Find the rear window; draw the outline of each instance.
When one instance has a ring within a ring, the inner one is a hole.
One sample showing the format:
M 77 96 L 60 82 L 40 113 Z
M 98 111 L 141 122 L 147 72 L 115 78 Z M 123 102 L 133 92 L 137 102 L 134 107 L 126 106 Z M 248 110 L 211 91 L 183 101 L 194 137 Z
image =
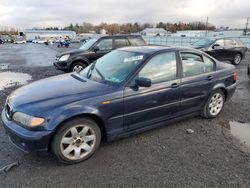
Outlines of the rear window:
M 238 40 L 234 40 L 237 45 L 243 46 L 244 45 L 242 41 Z
M 182 65 L 183 71 L 183 77 L 187 77 L 192 76 L 199 75 L 201 74 L 210 72 L 214 70 L 214 65 L 215 67 L 213 60 L 205 56 L 202 56 L 202 55 L 189 52 L 181 52 Z M 203 59 L 204 57 L 204 61 Z
M 129 40 L 132 46 L 140 46 L 145 45 L 145 41 L 141 38 L 129 38 Z

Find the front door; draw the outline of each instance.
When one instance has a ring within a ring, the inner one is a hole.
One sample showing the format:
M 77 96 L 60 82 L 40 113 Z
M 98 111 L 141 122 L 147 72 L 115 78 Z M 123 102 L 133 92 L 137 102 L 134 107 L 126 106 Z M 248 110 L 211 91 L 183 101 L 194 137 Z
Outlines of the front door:
M 90 60 L 92 62 L 97 60 L 98 59 L 111 51 L 112 51 L 113 47 L 113 39 L 103 39 L 101 40 L 97 43 L 95 47 L 98 47 L 98 51 L 97 49 L 94 53 L 93 51 L 93 55 L 91 55 Z
M 126 87 L 124 91 L 124 121 L 125 125 L 128 129 L 132 130 L 147 126 L 159 122 L 163 121 L 171 117 L 177 112 L 180 105 L 179 87 L 180 81 L 177 77 L 177 65 L 176 56 L 175 52 L 167 52 L 156 55 L 149 60 L 144 66 L 141 70 L 136 77 L 143 77 L 151 79 L 152 83 L 151 87 Z
M 226 59 L 225 50 L 225 43 L 223 39 L 221 39 L 217 40 L 213 45 L 212 44 L 209 50 L 205 52 L 207 53 L 213 57 L 221 61 L 224 61 Z

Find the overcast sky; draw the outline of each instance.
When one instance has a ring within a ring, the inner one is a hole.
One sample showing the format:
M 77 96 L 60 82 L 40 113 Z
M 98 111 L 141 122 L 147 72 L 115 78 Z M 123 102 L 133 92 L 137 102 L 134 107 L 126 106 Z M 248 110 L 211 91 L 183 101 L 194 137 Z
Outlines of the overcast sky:
M 25 28 L 54 26 L 58 26 L 62 27 L 74 23 L 90 22 L 96 24 L 103 22 L 111 23 L 144 22 L 156 23 L 160 21 L 165 22 L 172 22 L 181 21 L 185 22 L 194 21 L 206 21 L 206 17 L 209 16 L 209 22 L 218 27 L 221 26 L 227 26 L 235 28 L 241 28 L 245 27 L 246 19 L 250 14 L 250 0 L 0 0 L 0 26 L 12 26 Z

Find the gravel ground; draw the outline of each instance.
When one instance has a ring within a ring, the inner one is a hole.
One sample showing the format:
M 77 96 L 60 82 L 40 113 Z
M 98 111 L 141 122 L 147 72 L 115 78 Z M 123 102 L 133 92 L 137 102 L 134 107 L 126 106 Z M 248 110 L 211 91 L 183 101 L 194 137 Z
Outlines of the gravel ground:
M 0 126 L 0 168 L 10 163 L 18 161 L 21 165 L 6 173 L 0 173 L 0 187 L 88 187 L 226 187 L 250 187 L 250 154 L 249 147 L 232 136 L 227 128 L 229 121 L 239 121 L 250 122 L 250 84 L 246 74 L 246 66 L 250 59 L 250 52 L 247 57 L 237 68 L 238 78 L 238 86 L 235 94 L 231 100 L 227 102 L 223 111 L 219 117 L 212 120 L 208 120 L 198 117 L 179 122 L 110 143 L 104 143 L 93 157 L 82 163 L 69 166 L 60 164 L 49 154 L 37 155 L 24 153 L 12 146 L 5 134 L 1 122 Z M 11 58 L 16 63 L 11 65 L 10 70 L 18 72 L 29 73 L 33 79 L 32 81 L 63 73 L 50 66 L 39 65 L 38 61 L 34 62 L 34 66 L 30 66 L 30 63 L 25 63 L 30 56 L 37 56 L 37 47 L 40 51 L 40 55 L 46 63 L 46 65 L 51 64 L 50 59 L 44 59 L 50 50 L 49 57 L 53 56 L 59 50 L 54 46 L 45 47 L 37 45 L 31 46 L 26 45 L 17 50 L 15 55 L 10 55 L 6 49 L 10 50 L 19 48 L 12 45 L 0 46 L 0 63 L 6 63 L 1 56 L 1 51 L 5 52 L 5 59 Z M 10 88 L 0 92 L 0 110 L 3 105 L 7 95 L 16 88 Z M 194 130 L 194 134 L 187 134 L 185 130 L 189 128 Z M 78 44 L 74 44 L 71 49 L 76 48 Z M 20 53 L 23 58 L 18 58 Z

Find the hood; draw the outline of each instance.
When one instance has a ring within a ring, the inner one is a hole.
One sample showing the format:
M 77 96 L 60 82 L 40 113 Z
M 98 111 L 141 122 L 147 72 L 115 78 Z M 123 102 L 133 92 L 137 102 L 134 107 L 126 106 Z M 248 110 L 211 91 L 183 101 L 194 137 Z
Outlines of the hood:
M 74 74 L 70 73 L 71 74 L 65 74 L 40 80 L 27 85 L 20 88 L 14 91 L 8 98 L 10 106 L 16 111 L 19 109 L 23 111 L 25 109 L 29 111 L 32 109 L 32 113 L 37 110 L 39 111 L 44 110 L 48 107 L 49 108 L 55 108 L 59 106 L 71 103 L 77 101 L 86 99 L 105 94 L 111 92 L 113 87 L 108 85 L 103 84 L 90 80 L 86 79 L 79 75 L 75 73 Z
M 74 55 L 76 54 L 88 52 L 89 51 L 78 49 L 74 49 L 76 50 L 72 50 L 59 53 L 55 56 L 60 57 L 67 54 Z
M 204 49 L 205 47 L 206 46 L 201 46 L 193 45 L 188 46 L 195 49 Z

